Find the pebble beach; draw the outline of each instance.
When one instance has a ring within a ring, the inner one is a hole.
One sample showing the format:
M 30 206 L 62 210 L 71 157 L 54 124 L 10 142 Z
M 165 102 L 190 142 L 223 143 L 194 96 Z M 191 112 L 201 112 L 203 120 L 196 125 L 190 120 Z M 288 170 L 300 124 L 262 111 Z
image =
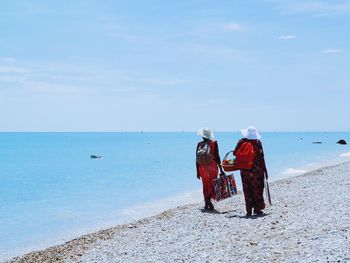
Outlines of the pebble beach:
M 350 212 L 348 208 L 350 201 L 350 162 L 338 165 L 326 167 L 301 175 L 280 180 L 270 183 L 270 189 L 273 205 L 266 208 L 264 216 L 245 218 L 244 199 L 241 193 L 234 197 L 215 204 L 215 211 L 211 212 L 203 211 L 203 203 L 184 206 L 169 210 L 157 215 L 134 222 L 79 237 L 64 244 L 56 246 L 40 251 L 32 252 L 20 257 L 14 258 L 8 262 L 350 262 Z M 236 178 L 240 173 L 235 173 Z

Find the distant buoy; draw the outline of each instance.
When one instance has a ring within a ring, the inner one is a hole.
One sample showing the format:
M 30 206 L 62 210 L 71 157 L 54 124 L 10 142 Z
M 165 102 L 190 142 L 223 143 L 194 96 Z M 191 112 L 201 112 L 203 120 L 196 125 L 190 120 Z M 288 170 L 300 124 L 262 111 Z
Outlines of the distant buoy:
M 90 158 L 93 159 L 97 159 L 102 158 L 102 156 L 96 155 L 90 155 Z
M 342 139 L 338 141 L 337 144 L 345 145 L 348 143 L 343 139 Z

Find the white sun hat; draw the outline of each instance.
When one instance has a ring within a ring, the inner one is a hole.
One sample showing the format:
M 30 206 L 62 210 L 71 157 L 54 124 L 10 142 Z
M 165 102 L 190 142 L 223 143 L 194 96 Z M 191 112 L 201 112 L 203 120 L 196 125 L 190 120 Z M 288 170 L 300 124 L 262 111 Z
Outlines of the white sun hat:
M 249 126 L 248 128 L 244 129 L 241 130 L 241 133 L 243 137 L 251 140 L 257 139 L 261 139 L 261 136 L 258 131 L 254 126 Z
M 214 131 L 208 128 L 204 128 L 202 129 L 201 129 L 197 131 L 197 135 L 198 135 L 207 139 L 211 139 L 210 140 L 214 139 Z

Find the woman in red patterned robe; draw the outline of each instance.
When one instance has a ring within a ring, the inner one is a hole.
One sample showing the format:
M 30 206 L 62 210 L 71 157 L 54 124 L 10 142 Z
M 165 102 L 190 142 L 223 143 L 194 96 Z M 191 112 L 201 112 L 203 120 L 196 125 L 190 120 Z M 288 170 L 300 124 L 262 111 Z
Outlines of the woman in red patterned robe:
M 265 207 L 264 199 L 263 195 L 264 185 L 264 177 L 268 178 L 264 157 L 263 147 L 261 141 L 259 140 L 261 137 L 255 127 L 250 127 L 247 129 L 243 129 L 241 132 L 244 138 L 239 141 L 234 151 L 234 156 L 238 150 L 243 143 L 249 141 L 254 147 L 256 154 L 254 160 L 252 169 L 248 170 L 241 170 L 241 175 L 246 207 L 246 215 L 251 217 L 254 208 L 254 214 L 259 215 L 263 215 L 262 211 Z
M 212 210 L 215 208 L 210 200 L 215 198 L 213 180 L 217 178 L 218 174 L 218 168 L 220 169 L 220 173 L 224 174 L 223 170 L 222 170 L 217 141 L 214 140 L 214 135 L 213 131 L 206 128 L 206 129 L 199 130 L 197 134 L 202 137 L 203 137 L 203 141 L 199 142 L 196 149 L 196 158 L 197 178 L 202 180 L 203 188 L 203 193 L 205 204 L 205 209 Z

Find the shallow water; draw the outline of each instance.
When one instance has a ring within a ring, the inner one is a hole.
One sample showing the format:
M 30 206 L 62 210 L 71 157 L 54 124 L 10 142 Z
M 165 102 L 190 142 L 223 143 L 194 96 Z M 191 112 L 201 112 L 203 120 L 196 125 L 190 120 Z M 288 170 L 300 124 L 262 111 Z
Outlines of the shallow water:
M 193 133 L 180 133 L 0 133 L 0 260 L 31 249 L 35 249 L 66 240 L 80 234 L 92 231 L 130 220 L 201 198 L 201 183 L 195 178 L 195 148 L 199 138 Z M 326 133 L 322 132 L 308 133 L 263 133 L 263 142 L 268 170 L 272 180 L 282 177 L 301 173 L 316 167 L 349 159 L 350 146 L 335 144 L 341 137 L 350 142 L 350 133 Z M 221 155 L 233 149 L 239 137 L 239 133 L 216 133 Z M 103 155 L 102 159 L 91 159 L 90 154 Z M 322 141 L 322 144 L 313 144 L 314 141 Z M 240 185 L 238 172 L 235 177 Z

